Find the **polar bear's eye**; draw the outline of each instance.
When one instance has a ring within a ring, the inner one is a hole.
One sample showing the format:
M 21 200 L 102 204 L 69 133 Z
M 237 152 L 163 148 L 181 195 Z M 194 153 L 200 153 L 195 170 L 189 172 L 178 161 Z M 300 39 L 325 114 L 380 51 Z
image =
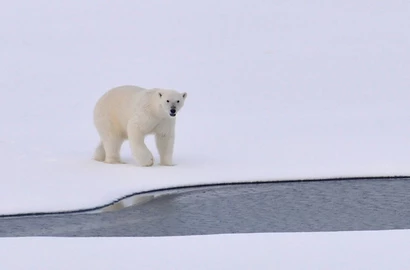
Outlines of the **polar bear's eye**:
M 177 100 L 177 104 L 178 103 L 181 101 Z
M 169 100 L 167 100 L 167 103 L 169 103 Z

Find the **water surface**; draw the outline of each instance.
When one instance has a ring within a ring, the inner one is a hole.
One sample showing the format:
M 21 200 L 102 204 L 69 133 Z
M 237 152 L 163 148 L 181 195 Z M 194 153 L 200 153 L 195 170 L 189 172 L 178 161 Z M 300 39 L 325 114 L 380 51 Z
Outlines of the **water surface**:
M 333 231 L 366 230 L 410 229 L 410 179 L 392 179 L 390 180 L 349 180 L 331 181 L 248 184 L 230 186 L 208 187 L 190 190 L 175 190 L 139 205 L 125 208 L 116 211 L 90 214 L 69 214 L 63 215 L 4 218 L 0 220 L 0 236 L 164 236 L 233 233 Z

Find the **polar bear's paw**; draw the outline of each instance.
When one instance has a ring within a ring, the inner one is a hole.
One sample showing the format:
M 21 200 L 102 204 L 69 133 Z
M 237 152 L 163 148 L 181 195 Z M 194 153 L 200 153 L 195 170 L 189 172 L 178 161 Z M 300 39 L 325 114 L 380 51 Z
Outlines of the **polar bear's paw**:
M 172 163 L 172 162 L 161 162 L 160 165 L 163 166 L 174 166 L 177 165 Z
M 147 152 L 149 153 L 145 153 L 147 154 L 141 156 L 140 158 L 140 162 L 139 162 L 141 166 L 146 167 L 147 167 L 153 166 L 154 162 L 154 159 L 151 153 Z
M 126 163 L 117 158 L 106 158 L 104 162 L 110 164 L 124 164 Z
M 105 156 L 101 156 L 95 155 L 94 158 L 94 160 L 101 162 L 104 162 L 105 160 Z
M 143 162 L 141 162 L 141 166 L 146 167 L 148 167 L 153 166 L 154 162 L 154 161 L 155 160 L 151 159 Z
M 94 160 L 98 161 L 103 162 L 105 161 L 105 157 L 106 157 L 105 151 L 101 142 L 100 142 L 96 149 L 95 150 L 94 156 Z

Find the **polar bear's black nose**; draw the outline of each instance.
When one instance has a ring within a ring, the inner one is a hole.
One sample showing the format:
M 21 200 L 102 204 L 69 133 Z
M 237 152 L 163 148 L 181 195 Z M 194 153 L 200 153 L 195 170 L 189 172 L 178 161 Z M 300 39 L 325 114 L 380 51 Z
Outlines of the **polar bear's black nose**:
M 175 109 L 171 109 L 170 111 L 173 115 L 174 113 L 175 115 L 176 111 Z

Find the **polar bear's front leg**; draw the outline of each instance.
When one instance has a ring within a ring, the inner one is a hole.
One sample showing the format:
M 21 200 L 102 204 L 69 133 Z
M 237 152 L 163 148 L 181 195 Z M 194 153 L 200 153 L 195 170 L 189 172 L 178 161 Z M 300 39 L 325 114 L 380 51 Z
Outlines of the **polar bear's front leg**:
M 154 162 L 153 156 L 152 154 L 147 147 L 144 141 L 145 137 L 145 134 L 141 131 L 139 130 L 138 126 L 134 125 L 128 125 L 128 137 L 131 149 L 131 151 L 135 159 L 140 165 L 145 167 L 152 166 Z
M 173 132 L 172 133 L 166 134 L 158 134 L 158 133 L 155 135 L 157 148 L 160 156 L 160 164 L 164 166 L 173 166 L 172 159 L 173 155 L 174 143 L 174 137 L 175 139 Z

